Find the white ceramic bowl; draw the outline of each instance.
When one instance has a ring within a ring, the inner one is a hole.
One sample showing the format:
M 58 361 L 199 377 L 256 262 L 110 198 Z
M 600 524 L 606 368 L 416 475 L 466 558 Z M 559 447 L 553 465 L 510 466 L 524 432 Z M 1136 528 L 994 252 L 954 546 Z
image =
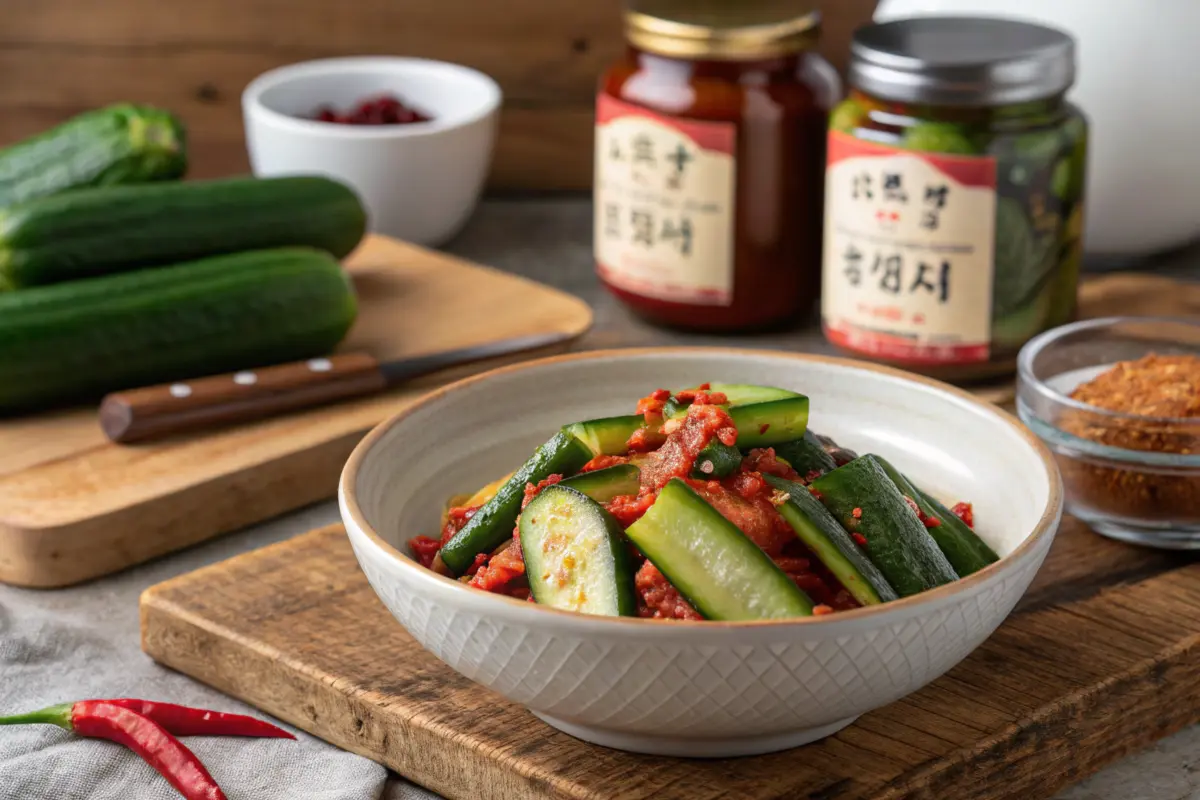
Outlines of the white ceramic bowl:
M 431 247 L 447 241 L 462 228 L 477 203 L 491 163 L 501 92 L 495 81 L 480 72 L 458 65 L 421 59 L 390 57 L 356 57 L 310 61 L 276 69 L 259 76 L 245 89 L 242 100 L 246 139 L 253 171 L 258 176 L 321 174 L 340 180 L 357 191 L 368 210 L 370 230 Z M 386 91 L 432 116 L 431 122 L 383 126 L 361 126 L 325 123 L 307 118 L 324 104 L 345 110 L 361 100 Z
M 1046 447 L 1011 416 L 956 389 L 898 371 L 845 360 L 759 351 L 681 348 L 595 352 L 545 359 L 486 373 L 436 391 L 370 433 L 355 450 L 342 475 L 339 496 L 343 519 L 359 562 L 380 599 L 419 642 L 460 673 L 527 707 L 552 726 L 593 743 L 640 752 L 705 757 L 755 754 L 799 745 L 833 733 L 863 714 L 919 689 L 962 660 L 1000 624 L 1026 589 L 1050 547 L 1062 510 L 1060 476 Z M 956 583 L 878 607 L 804 619 L 742 623 L 660 621 L 590 616 L 554 610 L 472 589 L 423 568 L 408 557 L 405 542 L 415 534 L 436 535 L 442 503 L 452 494 L 472 491 L 517 466 L 562 423 L 628 412 L 637 399 L 655 388 L 692 385 L 705 381 L 773 384 L 810 394 L 812 428 L 853 449 L 883 454 L 915 480 L 945 496 L 974 502 L 980 534 L 1004 557 L 999 562 Z

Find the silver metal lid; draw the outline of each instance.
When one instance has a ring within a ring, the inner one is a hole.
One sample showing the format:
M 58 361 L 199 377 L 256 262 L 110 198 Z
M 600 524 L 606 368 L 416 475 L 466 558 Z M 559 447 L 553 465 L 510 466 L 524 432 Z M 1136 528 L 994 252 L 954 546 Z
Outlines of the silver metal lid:
M 865 26 L 854 33 L 848 77 L 850 85 L 873 97 L 890 101 L 964 107 L 996 106 L 1048 98 L 1065 92 L 1075 80 L 1075 43 L 1069 35 L 1057 29 L 1009 19 L 978 17 L 919 17 Z

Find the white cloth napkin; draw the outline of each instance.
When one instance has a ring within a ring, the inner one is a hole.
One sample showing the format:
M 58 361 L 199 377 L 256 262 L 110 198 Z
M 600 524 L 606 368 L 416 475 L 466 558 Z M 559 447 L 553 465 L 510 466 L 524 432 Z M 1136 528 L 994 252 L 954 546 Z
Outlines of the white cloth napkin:
M 139 648 L 138 596 L 144 588 L 167 578 L 336 520 L 336 508 L 328 504 L 83 586 L 54 591 L 26 590 L 0 585 L 0 716 L 81 699 L 111 697 L 138 697 L 270 718 L 262 713 L 150 660 Z M 437 796 L 388 774 L 383 766 L 331 746 L 285 725 L 300 741 L 190 736 L 182 741 L 197 754 L 231 800 L 429 800 Z M 0 800 L 177 800 L 181 796 L 149 766 L 119 744 L 80 738 L 49 725 L 0 727 Z

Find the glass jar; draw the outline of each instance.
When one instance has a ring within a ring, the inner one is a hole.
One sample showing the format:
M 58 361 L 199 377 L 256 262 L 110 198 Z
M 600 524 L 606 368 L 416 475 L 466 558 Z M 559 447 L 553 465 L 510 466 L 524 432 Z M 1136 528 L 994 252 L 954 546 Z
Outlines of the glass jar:
M 840 79 L 826 60 L 809 50 L 818 37 L 819 15 L 793 0 L 702 1 L 635 0 L 624 18 L 628 52 L 604 74 L 597 97 L 595 191 L 595 256 L 599 279 L 634 312 L 653 322 L 679 328 L 710 331 L 740 331 L 775 327 L 797 321 L 814 310 L 819 297 L 824 158 L 829 109 L 841 96 Z
M 1036 334 L 1074 319 L 1082 254 L 1087 125 L 1082 113 L 1063 98 L 1074 80 L 1074 43 L 1066 33 L 1020 21 L 969 17 L 922 17 L 866 26 L 853 36 L 849 73 L 850 95 L 830 115 L 822 315 L 826 338 L 852 354 L 949 380 L 968 381 L 1012 374 L 1020 347 Z

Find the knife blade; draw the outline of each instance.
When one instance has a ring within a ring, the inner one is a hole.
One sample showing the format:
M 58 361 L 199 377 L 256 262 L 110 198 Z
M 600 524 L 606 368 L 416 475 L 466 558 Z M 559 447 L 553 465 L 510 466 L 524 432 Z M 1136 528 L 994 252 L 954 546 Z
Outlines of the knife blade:
M 254 420 L 383 391 L 413 379 L 449 368 L 503 356 L 544 348 L 570 340 L 574 335 L 554 332 L 505 339 L 466 347 L 381 362 L 367 353 L 355 352 L 117 392 L 104 396 L 99 409 L 100 426 L 109 440 L 123 444 L 147 441 L 185 432 Z

